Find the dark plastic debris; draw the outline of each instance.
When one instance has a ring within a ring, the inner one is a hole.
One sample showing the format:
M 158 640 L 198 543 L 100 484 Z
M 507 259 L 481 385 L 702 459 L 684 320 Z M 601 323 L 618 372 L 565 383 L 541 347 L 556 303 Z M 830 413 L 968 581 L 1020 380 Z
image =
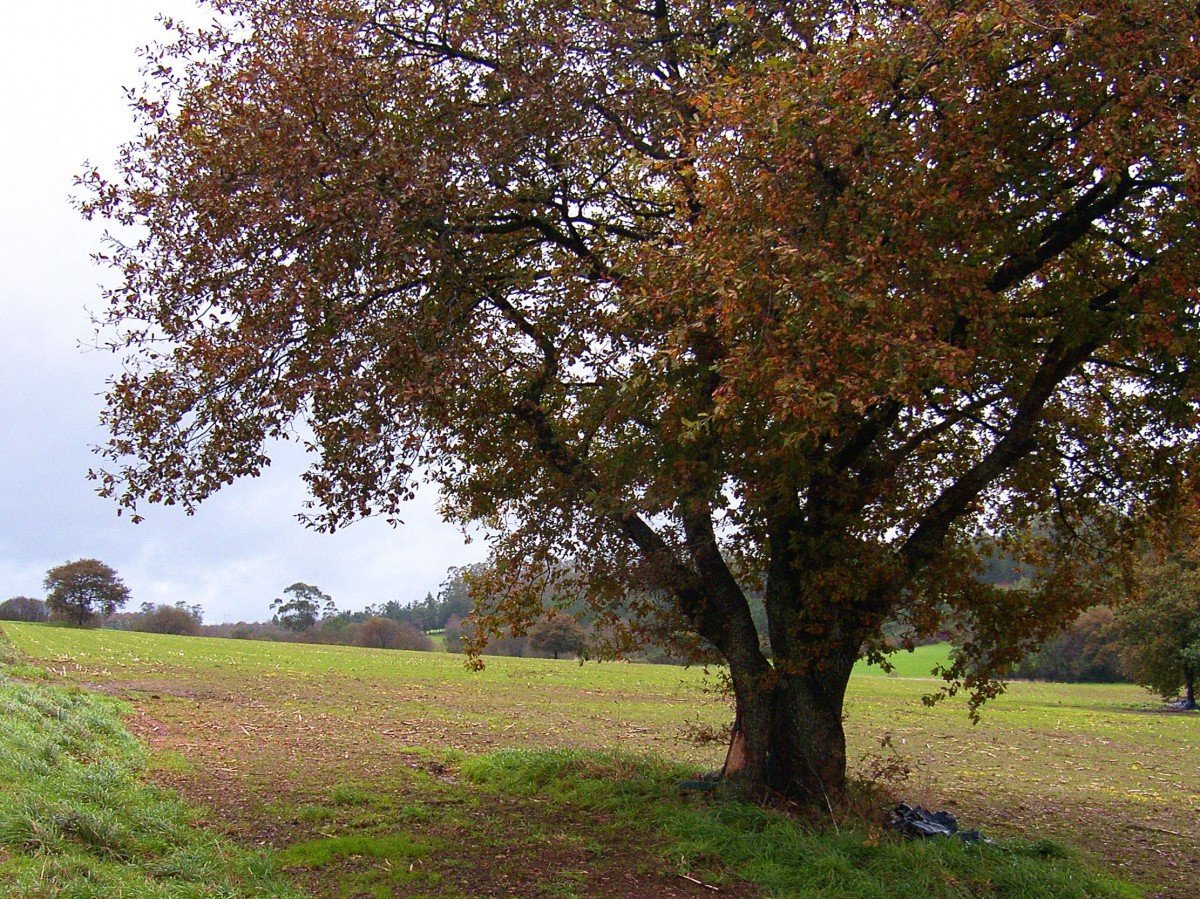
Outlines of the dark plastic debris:
M 722 771 L 714 771 L 703 774 L 698 780 L 686 780 L 679 783 L 677 788 L 681 792 L 693 791 L 704 792 L 709 792 L 716 788 L 720 783 L 722 779 Z
M 957 820 L 954 815 L 944 811 L 932 812 L 920 806 L 913 807 L 902 803 L 893 809 L 890 827 L 908 837 L 918 839 L 922 838 L 956 836 L 966 844 L 987 843 L 991 842 L 977 829 L 959 830 Z

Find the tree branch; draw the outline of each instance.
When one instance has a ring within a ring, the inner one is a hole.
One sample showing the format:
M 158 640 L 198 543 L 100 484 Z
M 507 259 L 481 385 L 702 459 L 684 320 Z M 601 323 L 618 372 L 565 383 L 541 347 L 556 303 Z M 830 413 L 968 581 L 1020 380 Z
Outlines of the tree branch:
M 996 478 L 1030 453 L 1036 447 L 1036 430 L 1045 407 L 1060 384 L 1088 360 L 1106 341 L 1117 324 L 1117 317 L 1111 314 L 1114 304 L 1136 287 L 1146 270 L 1142 270 L 1094 297 L 1087 305 L 1100 316 L 1093 322 L 1092 333 L 1072 342 L 1063 331 L 1051 342 L 1020 401 L 1007 429 L 987 454 L 949 486 L 926 510 L 915 529 L 896 553 L 910 572 L 915 572 L 937 554 L 952 525 Z

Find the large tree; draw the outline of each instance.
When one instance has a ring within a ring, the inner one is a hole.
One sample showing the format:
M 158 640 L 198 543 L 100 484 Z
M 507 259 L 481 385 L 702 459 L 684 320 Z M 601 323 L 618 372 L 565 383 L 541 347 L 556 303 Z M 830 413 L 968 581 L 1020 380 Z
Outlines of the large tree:
M 83 626 L 94 619 L 109 616 L 128 602 L 130 591 L 112 567 L 96 559 L 80 559 L 51 568 L 44 577 L 44 586 L 47 592 L 45 603 L 54 616 Z
M 448 516 L 489 526 L 495 534 L 485 627 L 532 623 L 559 577 L 573 599 L 581 585 L 614 649 L 653 634 L 687 635 L 728 662 L 738 707 L 728 782 L 824 803 L 844 785 L 843 697 L 852 667 L 890 617 L 923 632 L 949 609 L 971 634 L 947 677 L 988 693 L 988 677 L 1089 602 L 1082 561 L 1104 559 L 1111 527 L 1169 500 L 1194 461 L 1197 394 L 1198 10 L 1167 0 L 911 0 L 715 4 L 705 0 L 528 0 L 213 0 L 215 23 L 153 50 L 135 105 L 142 123 L 111 176 L 86 173 L 84 211 L 120 225 L 107 254 L 121 280 L 108 294 L 108 332 L 124 366 L 108 390 L 109 464 L 97 473 L 101 489 L 135 512 L 139 500 L 194 505 L 233 479 L 262 471 L 272 439 L 302 439 L 312 451 L 310 523 L 329 530 L 370 513 L 396 518 L 423 476 L 441 487 Z M 980 546 L 1028 533 L 1066 538 L 1036 559 L 1037 591 L 1000 591 L 977 583 Z M 772 655 L 765 654 L 745 597 L 762 588 Z

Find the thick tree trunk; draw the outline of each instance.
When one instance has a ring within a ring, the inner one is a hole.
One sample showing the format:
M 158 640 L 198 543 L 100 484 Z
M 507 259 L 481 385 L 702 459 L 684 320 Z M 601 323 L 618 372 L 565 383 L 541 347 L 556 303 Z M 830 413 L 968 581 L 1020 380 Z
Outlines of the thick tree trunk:
M 722 557 L 706 508 L 684 510 L 684 526 L 699 581 L 684 572 L 675 590 L 682 609 L 703 636 L 718 648 L 728 663 L 736 702 L 736 718 L 723 774 L 726 791 L 735 798 L 761 801 L 773 793 L 830 812 L 846 787 L 846 754 L 842 715 L 846 686 L 865 633 L 880 620 L 884 605 L 872 599 L 871 586 L 861 570 L 845 565 L 846 547 L 839 541 L 801 539 L 797 516 L 784 516 L 772 528 L 765 599 L 773 658 L 769 660 L 760 647 L 760 638 L 743 591 Z
M 842 717 L 844 696 L 854 659 L 835 655 L 812 664 L 806 674 L 785 674 L 777 670 L 770 682 L 745 692 L 736 689 L 737 715 L 724 772 L 730 791 L 742 799 L 762 799 L 773 793 L 818 809 L 831 810 L 846 785 L 846 748 Z
M 1189 710 L 1197 710 L 1197 705 L 1195 691 L 1195 670 L 1190 668 L 1185 668 L 1184 674 L 1185 680 L 1185 691 L 1183 707 Z
M 768 677 L 740 676 L 735 659 L 729 659 L 737 704 L 737 718 L 726 770 L 727 778 L 747 782 L 739 790 L 742 794 L 771 792 L 830 813 L 846 785 L 846 750 L 842 716 L 846 687 L 865 634 L 880 618 L 882 605 L 874 600 L 862 571 L 845 568 L 846 549 L 835 542 L 800 541 L 798 523 L 785 517 L 773 529 L 764 600 L 767 613 L 772 654 Z

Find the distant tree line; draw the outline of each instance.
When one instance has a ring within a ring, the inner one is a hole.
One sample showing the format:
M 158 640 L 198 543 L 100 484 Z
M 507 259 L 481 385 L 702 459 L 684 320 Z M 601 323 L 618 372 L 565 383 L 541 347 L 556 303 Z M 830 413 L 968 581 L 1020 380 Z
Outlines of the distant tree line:
M 462 652 L 475 637 L 471 586 L 487 573 L 482 565 L 452 568 L 438 593 L 407 604 L 393 600 L 358 611 L 338 611 L 332 597 L 314 585 L 296 581 L 271 603 L 273 620 L 204 625 L 201 606 L 180 601 L 170 605 L 145 602 L 136 612 L 122 612 L 130 593 L 113 568 L 95 559 L 82 559 L 52 568 L 45 577 L 46 599 L 18 595 L 0 603 L 0 620 L 38 623 L 47 621 L 164 634 L 352 645 L 375 648 L 431 651 L 437 647 L 429 634 L 440 635 L 446 652 Z M 1090 607 L 1011 669 L 1010 678 L 1093 683 L 1136 682 L 1169 699 L 1179 696 L 1182 707 L 1195 708 L 1195 685 L 1200 669 L 1200 542 L 1188 536 L 1200 532 L 1200 524 L 1188 523 L 1179 527 L 1180 532 L 1147 547 L 1119 604 Z M 610 626 L 596 617 L 582 598 L 545 594 L 541 616 L 520 633 L 508 630 L 488 635 L 481 650 L 486 655 L 560 658 L 605 653 L 614 636 Z M 996 552 L 988 557 L 980 579 L 1002 589 L 1028 589 L 1027 575 L 1011 556 Z M 661 663 L 683 663 L 690 653 L 674 650 L 667 639 L 624 653 L 634 660 Z M 885 626 L 886 649 L 913 643 L 910 624 L 898 618 Z M 960 640 L 969 637 L 946 612 L 944 629 L 925 639 Z M 746 590 L 753 616 L 765 616 L 764 604 L 754 590 Z M 630 603 L 651 603 L 654 597 L 630 597 Z
M 1114 611 L 1109 606 L 1101 605 L 1084 611 L 1067 627 L 1058 634 L 1045 642 L 1012 670 L 1011 677 L 1018 679 L 1032 679 L 1073 683 L 1101 683 L 1130 682 L 1121 662 L 1122 645 L 1121 632 Z
M 23 596 L 17 596 L 0 603 L 0 620 L 23 622 L 44 622 L 50 620 L 50 611 L 44 600 Z

